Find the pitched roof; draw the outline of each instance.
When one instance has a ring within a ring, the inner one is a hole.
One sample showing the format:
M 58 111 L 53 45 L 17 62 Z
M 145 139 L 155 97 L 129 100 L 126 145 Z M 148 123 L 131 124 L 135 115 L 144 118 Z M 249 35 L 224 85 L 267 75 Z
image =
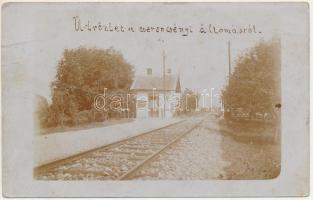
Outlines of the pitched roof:
M 161 76 L 145 75 L 147 76 L 137 76 L 131 87 L 131 90 L 153 90 L 155 87 L 156 89 L 157 90 L 163 90 L 163 77 Z M 165 90 L 168 90 L 180 92 L 180 83 L 179 76 L 175 75 L 166 75 L 165 78 Z

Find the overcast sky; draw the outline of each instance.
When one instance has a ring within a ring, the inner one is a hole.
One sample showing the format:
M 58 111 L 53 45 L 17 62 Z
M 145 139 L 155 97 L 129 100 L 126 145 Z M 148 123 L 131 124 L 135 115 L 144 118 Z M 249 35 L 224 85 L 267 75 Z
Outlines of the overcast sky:
M 18 69 L 22 65 L 26 65 L 33 77 L 34 93 L 51 99 L 51 92 L 49 86 L 55 77 L 57 63 L 60 59 L 65 48 L 75 48 L 80 46 L 104 48 L 112 47 L 121 52 L 126 60 L 135 67 L 136 74 L 144 74 L 147 67 L 151 67 L 154 74 L 160 74 L 162 69 L 162 50 L 166 52 L 166 67 L 171 68 L 174 73 L 180 71 L 182 86 L 200 91 L 204 89 L 214 88 L 217 93 L 223 88 L 227 80 L 228 68 L 227 42 L 231 40 L 231 55 L 233 67 L 237 57 L 247 49 L 251 47 L 258 41 L 262 39 L 267 40 L 279 35 L 279 20 L 271 8 L 274 4 L 269 4 L 265 10 L 260 3 L 259 7 L 246 4 L 188 4 L 184 3 L 178 4 L 85 4 L 60 4 L 6 4 L 4 8 L 3 23 L 3 65 Z M 138 27 L 143 26 L 171 26 L 192 27 L 192 32 L 187 37 L 180 34 L 160 33 L 122 33 L 75 31 L 73 16 L 78 16 L 83 24 L 89 20 L 92 25 L 100 22 L 104 25 L 109 23 L 119 25 Z M 202 23 L 205 27 L 210 24 L 221 28 L 244 27 L 255 25 L 258 33 L 254 34 L 200 34 L 199 29 Z

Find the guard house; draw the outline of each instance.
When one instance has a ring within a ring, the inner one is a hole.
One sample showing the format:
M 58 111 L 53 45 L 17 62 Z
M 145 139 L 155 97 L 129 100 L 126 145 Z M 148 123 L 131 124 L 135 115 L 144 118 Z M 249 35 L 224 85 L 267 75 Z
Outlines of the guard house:
M 175 112 L 179 104 L 179 99 L 181 91 L 181 87 L 180 80 L 179 76 L 171 73 L 171 69 L 168 69 L 165 76 L 156 76 L 152 74 L 152 69 L 148 68 L 145 76 L 137 76 L 134 81 L 131 87 L 132 93 L 136 95 L 136 101 L 137 99 L 136 108 L 136 118 L 170 118 L 175 116 Z M 165 104 L 163 103 L 165 98 Z

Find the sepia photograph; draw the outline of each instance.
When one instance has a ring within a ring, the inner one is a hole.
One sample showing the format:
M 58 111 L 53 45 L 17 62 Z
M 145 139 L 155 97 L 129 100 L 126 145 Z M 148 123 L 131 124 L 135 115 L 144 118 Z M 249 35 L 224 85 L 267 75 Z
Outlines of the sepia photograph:
M 251 3 L 4 3 L 2 7 L 2 68 L 4 104 L 10 113 L 22 106 L 24 111 L 13 114 L 17 117 L 22 114 L 28 121 L 18 120 L 15 124 L 4 121 L 8 131 L 17 127 L 23 134 L 19 136 L 21 141 L 27 137 L 29 141 L 23 145 L 6 146 L 4 158 L 11 157 L 8 149 L 24 149 L 29 156 L 21 158 L 19 167 L 23 167 L 23 160 L 27 160 L 22 174 L 35 185 L 84 183 L 88 186 L 91 181 L 102 181 L 97 183 L 109 184 L 113 181 L 125 183 L 168 181 L 208 181 L 223 180 L 225 184 L 229 181 L 275 181 L 285 172 L 283 140 L 286 134 L 282 121 L 294 117 L 295 124 L 305 114 L 306 108 L 284 114 L 290 105 L 282 94 L 287 94 L 288 99 L 293 97 L 282 89 L 287 87 L 284 80 L 289 78 L 289 84 L 304 85 L 302 106 L 308 106 L 307 77 L 293 80 L 287 66 L 286 45 L 286 20 L 278 10 L 284 13 L 295 10 L 296 19 L 308 16 L 307 4 Z M 298 36 L 305 33 L 306 24 L 295 20 L 290 22 L 300 25 Z M 58 190 L 48 190 L 47 196 L 58 197 Z M 305 76 L 308 64 L 304 62 L 301 78 Z M 300 47 L 303 56 L 308 55 L 308 51 Z M 13 136 L 6 136 L 3 140 L 13 140 Z M 308 130 L 308 125 L 303 125 L 301 130 Z M 309 167 L 305 156 L 304 168 Z M 299 17 L 300 9 L 307 11 Z M 14 164 L 8 161 L 4 168 Z M 309 37 L 301 37 L 306 43 Z M 9 89 L 12 84 L 17 90 Z M 12 108 L 14 103 L 19 103 L 17 107 Z M 308 146 L 303 142 L 305 147 L 303 156 Z M 297 111 L 305 112 L 298 116 Z
M 175 67 L 175 61 L 171 61 L 171 66 L 167 66 L 167 60 L 172 60 L 171 55 L 179 60 L 180 53 L 166 53 L 166 49 L 157 55 L 157 50 L 153 57 L 160 57 L 161 65 L 151 63 L 143 74 L 135 73 L 146 66 L 137 67 L 127 62 L 122 53 L 112 47 L 105 49 L 94 47 L 90 48 L 83 46 L 71 49 L 64 49 L 57 66 L 55 78 L 51 82 L 51 100 L 36 94 L 36 114 L 38 125 L 38 139 L 44 138 L 45 149 L 38 149 L 45 159 L 59 159 L 48 152 L 56 149 L 45 144 L 54 145 L 56 141 L 64 142 L 64 152 L 60 152 L 59 156 L 67 155 L 68 142 L 84 143 L 93 149 L 81 153 L 79 147 L 72 153 L 78 153 L 35 168 L 35 178 L 43 180 L 84 180 L 173 179 L 181 180 L 198 179 L 262 179 L 275 178 L 280 172 L 280 49 L 279 38 L 266 41 L 256 41 L 241 54 L 231 51 L 231 41 L 224 42 L 224 56 L 212 58 L 212 63 L 225 63 L 223 59 L 228 61 L 228 73 L 216 75 L 210 67 L 211 63 L 205 62 L 206 56 L 191 60 L 197 56 L 190 54 L 188 61 L 192 66 L 179 63 Z M 189 75 L 203 73 L 200 81 Z M 137 62 L 149 63 L 142 52 L 143 58 Z M 84 136 L 93 140 L 86 142 Z M 236 61 L 232 63 L 231 56 L 235 57 Z M 100 144 L 111 143 L 98 148 Z M 160 70 L 161 74 L 152 73 Z

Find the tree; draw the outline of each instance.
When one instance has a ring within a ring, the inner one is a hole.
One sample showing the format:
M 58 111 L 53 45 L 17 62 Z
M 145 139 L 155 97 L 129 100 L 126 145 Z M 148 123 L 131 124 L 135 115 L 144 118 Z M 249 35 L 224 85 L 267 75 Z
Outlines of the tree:
M 80 120 L 75 120 L 75 118 L 80 112 L 93 111 L 94 96 L 98 94 L 102 94 L 105 87 L 108 92 L 118 90 L 126 92 L 128 91 L 133 80 L 134 73 L 133 66 L 126 62 L 122 55 L 112 48 L 104 50 L 95 48 L 90 48 L 80 47 L 75 49 L 65 49 L 62 57 L 57 66 L 57 73 L 55 79 L 51 84 L 52 94 L 52 103 L 50 107 L 49 114 L 51 126 L 60 125 L 63 123 L 74 125 Z
M 185 114 L 190 113 L 195 110 L 197 109 L 198 103 L 199 95 L 194 93 L 191 89 L 186 88 L 180 98 L 180 102 L 178 110 L 178 114 Z
M 226 109 L 240 108 L 250 113 L 251 119 L 255 114 L 256 112 L 265 113 L 272 113 L 275 117 L 275 105 L 280 103 L 280 41 L 275 39 L 267 42 L 263 41 L 259 42 L 256 46 L 251 49 L 244 55 L 239 57 L 234 70 L 230 77 L 230 84 L 223 90 L 223 98 Z

